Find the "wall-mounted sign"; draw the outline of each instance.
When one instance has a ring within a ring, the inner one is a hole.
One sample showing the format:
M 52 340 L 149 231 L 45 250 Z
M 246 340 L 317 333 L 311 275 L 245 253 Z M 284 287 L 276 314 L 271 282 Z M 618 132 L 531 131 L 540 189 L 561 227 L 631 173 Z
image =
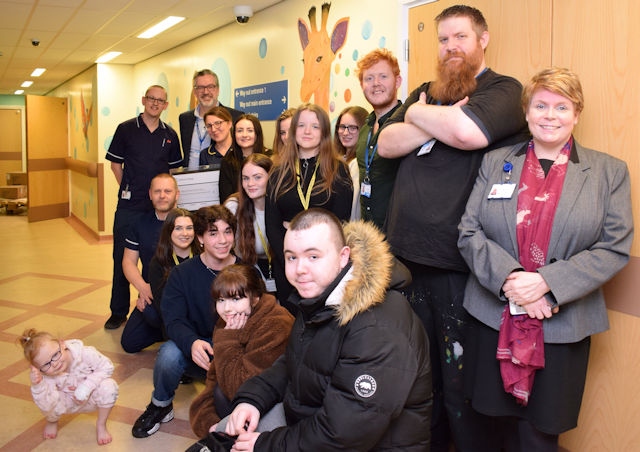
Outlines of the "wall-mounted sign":
M 234 108 L 256 116 L 262 121 L 269 120 L 276 120 L 281 113 L 288 108 L 288 79 L 280 81 L 245 87 L 235 88 L 235 103 Z

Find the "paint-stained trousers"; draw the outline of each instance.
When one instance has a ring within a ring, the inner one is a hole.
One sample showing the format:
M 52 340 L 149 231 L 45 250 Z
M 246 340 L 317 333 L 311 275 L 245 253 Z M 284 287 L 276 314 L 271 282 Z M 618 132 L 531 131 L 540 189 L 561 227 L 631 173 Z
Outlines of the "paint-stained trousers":
M 400 259 L 411 271 L 413 282 L 402 290 L 415 312 L 421 320 L 429 337 L 434 397 L 431 427 L 431 452 L 448 452 L 450 440 L 454 442 L 457 451 L 475 451 L 474 438 L 487 434 L 485 418 L 474 411 L 464 396 L 463 365 L 463 356 L 469 315 L 462 305 L 468 273 L 439 269 Z

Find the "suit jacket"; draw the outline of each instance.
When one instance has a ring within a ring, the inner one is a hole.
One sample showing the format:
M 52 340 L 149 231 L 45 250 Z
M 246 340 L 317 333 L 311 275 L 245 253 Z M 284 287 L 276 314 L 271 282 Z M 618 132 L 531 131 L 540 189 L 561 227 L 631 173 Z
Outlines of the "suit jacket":
M 195 109 L 194 109 L 179 114 L 180 137 L 182 145 L 184 158 L 182 166 L 186 168 L 189 162 L 190 150 L 193 133 L 196 120 L 195 113 Z M 244 112 L 219 104 L 219 106 L 226 108 L 232 116 L 232 122 L 234 123 Z M 200 112 L 203 114 L 206 112 Z
M 555 215 L 545 265 L 538 269 L 559 305 L 559 313 L 543 321 L 545 343 L 573 343 L 591 335 L 608 329 L 607 313 L 601 286 L 623 268 L 628 260 L 633 237 L 633 223 L 630 194 L 630 178 L 625 162 L 606 154 L 582 147 L 575 141 L 568 167 L 561 196 Z M 485 156 L 477 179 L 459 226 L 459 248 L 472 273 L 466 286 L 464 306 L 478 320 L 497 330 L 506 300 L 500 290 L 507 276 L 516 269 L 522 268 L 519 262 L 516 227 L 517 189 L 510 199 L 487 199 L 492 186 L 505 181 L 504 163 L 513 163 L 511 181 L 518 184 L 525 159 L 527 143 L 496 149 Z

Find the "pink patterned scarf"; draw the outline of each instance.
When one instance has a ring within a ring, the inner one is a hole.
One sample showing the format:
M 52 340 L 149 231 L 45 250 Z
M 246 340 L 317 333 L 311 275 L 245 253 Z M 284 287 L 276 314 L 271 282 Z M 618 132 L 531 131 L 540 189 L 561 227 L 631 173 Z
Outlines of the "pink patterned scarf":
M 518 191 L 516 232 L 519 252 L 519 260 L 525 271 L 532 272 L 545 264 L 555 214 L 561 194 L 573 141 L 571 137 L 564 146 L 546 176 L 535 154 L 533 141 L 529 142 Z M 542 321 L 525 315 L 511 316 L 508 303 L 502 314 L 496 357 L 499 361 L 505 391 L 512 394 L 520 404 L 526 407 L 533 384 L 536 370 L 544 367 L 544 342 Z

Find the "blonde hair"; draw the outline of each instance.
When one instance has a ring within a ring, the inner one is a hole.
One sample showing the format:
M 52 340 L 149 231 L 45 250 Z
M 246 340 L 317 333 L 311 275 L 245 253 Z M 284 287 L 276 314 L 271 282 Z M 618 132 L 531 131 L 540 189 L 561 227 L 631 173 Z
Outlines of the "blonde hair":
M 48 341 L 58 342 L 59 340 L 49 333 L 42 331 L 38 332 L 33 327 L 24 331 L 18 339 L 18 341 L 23 348 L 24 354 L 25 357 L 30 364 L 33 364 L 33 360 L 37 354 L 43 342 Z
M 526 111 L 529 107 L 533 95 L 538 89 L 543 89 L 567 98 L 572 102 L 576 113 L 580 113 L 584 107 L 584 98 L 581 85 L 577 74 L 566 68 L 555 67 L 551 67 L 542 70 L 534 75 L 524 86 L 521 99 L 523 108 Z
M 277 119 L 275 125 L 275 134 L 272 148 L 273 150 L 273 156 L 274 162 L 277 162 L 278 157 L 284 149 L 284 144 L 280 136 L 280 124 L 285 120 L 293 117 L 296 111 L 296 108 L 289 108 L 281 113 Z

